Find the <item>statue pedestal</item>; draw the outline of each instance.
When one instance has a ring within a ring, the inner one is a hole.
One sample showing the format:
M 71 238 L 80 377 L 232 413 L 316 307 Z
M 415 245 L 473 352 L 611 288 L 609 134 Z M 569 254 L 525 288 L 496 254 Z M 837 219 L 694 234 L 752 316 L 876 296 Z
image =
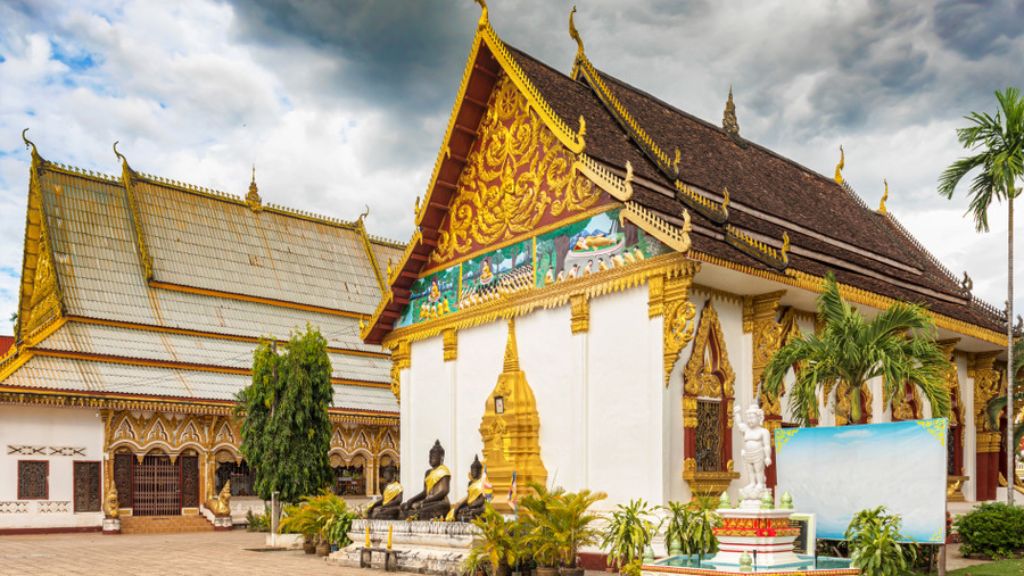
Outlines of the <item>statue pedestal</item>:
M 102 534 L 121 534 L 121 524 L 119 518 L 104 518 L 102 524 Z
M 707 562 L 712 565 L 739 566 L 741 557 L 745 552 L 751 556 L 756 567 L 794 567 L 807 565 L 809 561 L 799 558 L 794 552 L 794 543 L 799 533 L 799 528 L 791 526 L 789 518 L 794 510 L 782 509 L 760 509 L 760 502 L 747 500 L 738 509 L 722 509 L 718 511 L 723 520 L 723 526 L 715 530 L 719 543 L 719 553 Z
M 461 522 L 368 520 L 358 518 L 353 523 L 348 534 L 353 543 L 347 547 L 331 554 L 328 563 L 344 567 L 356 568 L 362 565 L 361 549 L 365 546 L 366 528 L 370 527 L 371 543 L 375 548 L 383 548 L 386 544 L 389 527 L 391 528 L 393 549 L 396 553 L 394 565 L 388 567 L 386 555 L 377 553 L 370 556 L 371 568 L 382 570 L 389 569 L 414 573 L 454 576 L 462 574 L 462 565 L 478 532 L 477 528 L 470 524 Z
M 215 530 L 229 530 L 233 529 L 233 522 L 232 518 L 229 514 L 228 516 L 214 516 L 213 521 L 213 525 Z

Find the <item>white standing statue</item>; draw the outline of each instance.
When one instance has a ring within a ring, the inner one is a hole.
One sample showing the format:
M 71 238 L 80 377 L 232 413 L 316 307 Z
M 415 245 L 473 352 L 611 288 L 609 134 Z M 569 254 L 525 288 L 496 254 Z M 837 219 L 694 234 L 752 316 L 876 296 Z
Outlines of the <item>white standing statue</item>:
M 763 427 L 764 413 L 755 403 L 746 410 L 745 419 L 741 417 L 742 412 L 740 406 L 736 405 L 734 409 L 734 420 L 738 428 L 743 434 L 743 445 L 741 456 L 745 470 L 751 477 L 750 483 L 739 491 L 744 500 L 759 500 L 767 490 L 765 468 L 771 465 L 771 433 Z

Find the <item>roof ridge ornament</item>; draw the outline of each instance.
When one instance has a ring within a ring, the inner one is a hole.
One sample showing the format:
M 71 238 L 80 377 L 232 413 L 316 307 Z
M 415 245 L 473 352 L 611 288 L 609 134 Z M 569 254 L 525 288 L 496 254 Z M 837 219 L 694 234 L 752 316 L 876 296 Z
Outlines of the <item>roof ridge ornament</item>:
M 577 58 L 584 54 L 584 45 L 581 37 L 574 23 L 574 15 L 577 10 L 576 6 L 574 3 L 569 15 L 569 35 L 577 44 L 578 49 Z
M 740 131 L 736 114 L 736 110 L 734 102 L 732 84 L 729 88 L 728 96 L 723 115 L 722 126 L 726 133 L 735 139 L 739 137 Z
M 21 136 L 26 147 L 31 149 L 32 156 L 35 157 L 39 156 L 36 145 L 32 141 L 27 138 L 27 133 L 30 128 L 24 128 L 21 134 Z
M 841 156 L 840 160 L 836 166 L 835 171 L 834 179 L 836 183 L 841 185 L 845 182 L 841 171 L 845 168 L 845 153 L 842 145 L 839 146 L 840 150 Z
M 255 164 L 253 164 L 251 181 L 248 190 L 248 192 L 245 197 L 246 204 L 255 212 L 262 210 L 262 201 L 258 191 L 258 187 L 255 178 Z
M 482 30 L 487 26 L 489 22 L 488 9 L 487 5 L 486 0 L 474 0 L 481 8 L 481 15 L 478 24 L 478 28 Z
M 889 195 L 889 189 L 887 179 L 883 178 L 884 188 L 884 192 L 881 198 L 878 210 L 879 213 L 884 215 L 888 213 L 886 203 L 888 199 Z

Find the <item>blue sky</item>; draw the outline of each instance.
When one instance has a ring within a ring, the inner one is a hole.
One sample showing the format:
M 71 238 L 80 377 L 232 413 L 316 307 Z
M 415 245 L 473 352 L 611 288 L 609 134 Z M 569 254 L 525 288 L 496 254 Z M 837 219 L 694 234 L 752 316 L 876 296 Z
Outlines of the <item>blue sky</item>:
M 470 0 L 300 2 L 285 0 L 160 2 L 128 0 L 17 0 L 0 3 L 0 333 L 8 333 L 18 293 L 29 159 L 18 136 L 25 126 L 46 158 L 108 173 L 119 172 L 110 144 L 117 139 L 135 169 L 244 195 L 253 162 L 264 200 L 352 219 L 368 204 L 371 231 L 405 241 L 410 233 L 414 198 L 424 192 L 480 11 Z M 741 134 L 820 172 L 831 175 L 840 143 L 847 151 L 846 177 L 870 206 L 878 205 L 884 176 L 890 182 L 890 210 L 957 275 L 966 269 L 975 280 L 975 293 L 1000 306 L 1005 294 L 1005 209 L 995 209 L 992 233 L 979 235 L 962 215 L 968 204 L 962 196 L 949 203 L 935 195 L 935 183 L 942 169 L 961 154 L 953 130 L 969 110 L 992 110 L 994 90 L 1010 84 L 1024 86 L 1024 7 L 1018 2 L 912 2 L 743 0 L 734 2 L 648 0 L 624 3 L 613 0 L 581 1 L 576 19 L 591 58 L 599 67 L 693 114 L 718 124 L 729 85 L 734 87 Z M 576 47 L 566 32 L 570 1 L 491 2 L 491 22 L 506 41 L 567 72 Z

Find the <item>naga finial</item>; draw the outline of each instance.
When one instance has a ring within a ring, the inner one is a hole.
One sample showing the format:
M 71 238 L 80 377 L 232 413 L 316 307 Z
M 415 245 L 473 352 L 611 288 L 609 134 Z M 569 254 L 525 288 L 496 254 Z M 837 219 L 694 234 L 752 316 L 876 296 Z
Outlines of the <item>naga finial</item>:
M 841 158 L 838 164 L 836 165 L 834 179 L 837 184 L 842 184 L 844 180 L 842 173 L 842 171 L 845 167 L 845 153 L 842 145 L 840 145 Z
M 584 116 L 580 114 L 579 119 L 579 125 L 578 134 L 581 139 L 585 137 L 586 133 L 586 122 Z
M 364 205 L 365 207 L 363 212 L 358 216 L 357 221 L 357 222 L 362 223 L 363 223 L 366 217 L 368 217 L 370 210 L 368 205 Z
M 878 212 L 882 214 L 887 214 L 887 208 L 886 203 L 888 199 L 889 195 L 889 189 L 887 181 L 888 180 L 883 178 L 884 188 L 884 192 L 881 198 L 879 207 Z
M 679 148 L 676 148 L 674 154 L 674 158 L 672 166 L 673 170 L 678 176 L 681 159 L 681 152 Z
M 692 229 L 691 216 L 688 210 L 684 209 L 682 212 L 682 217 L 683 221 L 682 232 L 687 235 L 691 233 Z
M 121 161 L 123 165 L 127 165 L 127 159 L 123 154 L 119 152 L 118 148 L 119 141 L 115 141 L 112 146 L 114 152 L 116 157 Z
M 730 86 L 723 116 L 722 126 L 726 133 L 733 137 L 739 137 L 739 128 L 733 96 L 732 86 Z
M 584 54 L 584 45 L 581 37 L 574 23 L 574 15 L 577 10 L 575 5 L 572 6 L 569 17 L 569 36 L 577 43 L 578 49 L 578 55 Z
M 475 0 L 477 4 L 481 7 L 481 15 L 479 20 L 478 27 L 481 29 L 485 28 L 488 23 L 488 9 L 487 5 L 486 0 Z
M 969 294 L 973 291 L 973 281 L 970 277 L 966 271 L 965 271 L 963 275 L 963 279 L 961 283 L 961 287 L 963 291 Z
M 786 233 L 784 230 L 782 238 L 783 241 L 780 254 L 783 260 L 784 261 L 788 262 L 788 254 L 790 247 L 790 238 L 787 231 Z
M 634 170 L 632 165 L 630 161 L 627 161 L 625 165 L 626 170 L 625 177 L 625 183 L 628 187 L 632 183 L 634 176 Z
M 728 207 L 731 201 L 729 192 L 727 187 L 723 187 L 723 194 L 722 192 L 723 197 L 722 206 L 723 210 L 728 210 Z
M 34 156 L 38 156 L 36 145 L 32 141 L 27 138 L 27 133 L 30 128 L 24 128 L 21 134 L 23 141 L 27 148 L 31 148 L 32 154 Z

